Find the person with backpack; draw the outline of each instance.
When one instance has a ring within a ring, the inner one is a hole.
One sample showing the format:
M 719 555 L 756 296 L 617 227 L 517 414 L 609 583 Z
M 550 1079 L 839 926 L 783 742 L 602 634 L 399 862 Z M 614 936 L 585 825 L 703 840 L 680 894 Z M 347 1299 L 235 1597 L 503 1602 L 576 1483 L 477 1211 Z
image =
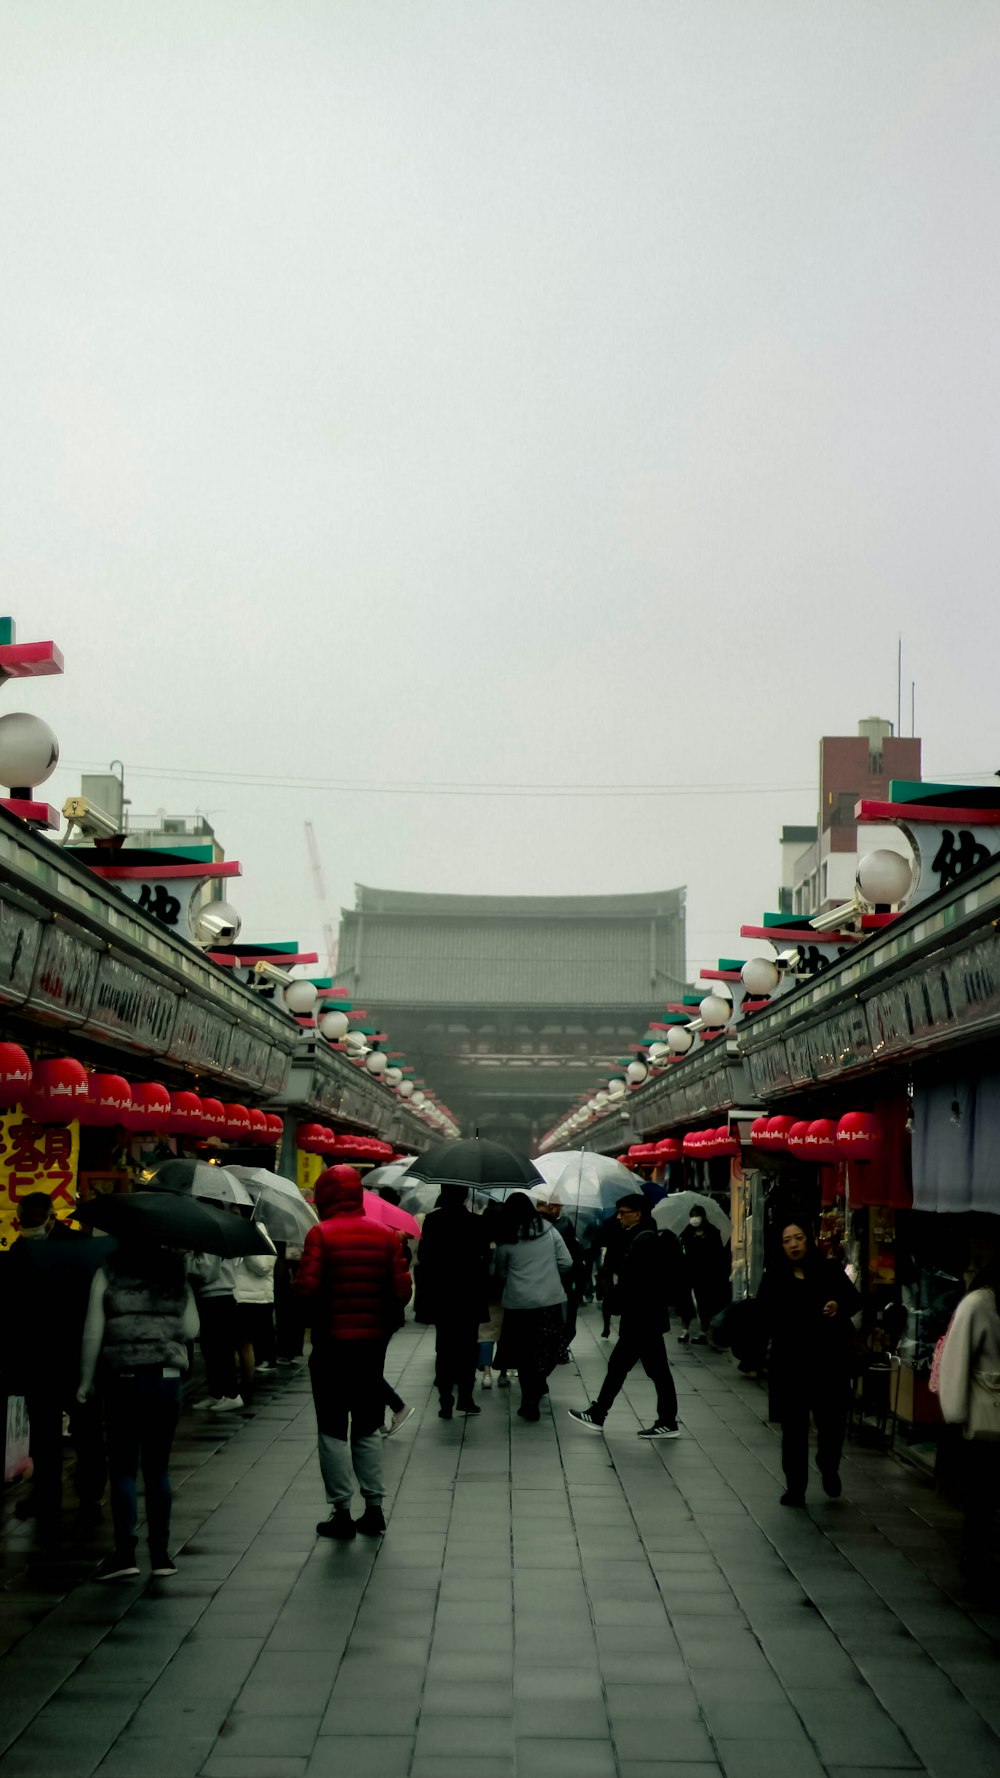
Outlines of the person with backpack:
M 570 1417 L 587 1428 L 599 1430 L 632 1369 L 639 1362 L 657 1389 L 657 1407 L 655 1423 L 637 1434 L 643 1439 L 672 1439 L 680 1436 L 677 1421 L 677 1396 L 667 1356 L 664 1336 L 669 1327 L 669 1305 L 677 1298 L 680 1251 L 676 1237 L 655 1227 L 649 1202 L 643 1193 L 633 1193 L 619 1200 L 616 1217 L 623 1236 L 618 1250 L 616 1301 L 620 1309 L 619 1339 L 609 1355 L 607 1375 L 597 1398 L 584 1410 L 570 1410 Z

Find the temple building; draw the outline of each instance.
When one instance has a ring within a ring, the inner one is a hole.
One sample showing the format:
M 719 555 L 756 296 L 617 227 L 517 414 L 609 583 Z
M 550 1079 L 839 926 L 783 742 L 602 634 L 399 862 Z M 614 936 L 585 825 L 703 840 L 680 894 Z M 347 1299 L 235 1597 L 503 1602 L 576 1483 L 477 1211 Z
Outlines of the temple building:
M 467 1134 L 474 1132 L 529 1149 L 576 1094 L 592 1085 L 596 1072 L 642 1038 L 646 1022 L 683 993 L 685 982 L 685 890 L 677 889 L 642 894 L 568 897 L 422 894 L 357 886 L 355 908 L 342 910 L 337 981 L 388 1031 L 391 1049 L 398 1049 L 449 1106 Z

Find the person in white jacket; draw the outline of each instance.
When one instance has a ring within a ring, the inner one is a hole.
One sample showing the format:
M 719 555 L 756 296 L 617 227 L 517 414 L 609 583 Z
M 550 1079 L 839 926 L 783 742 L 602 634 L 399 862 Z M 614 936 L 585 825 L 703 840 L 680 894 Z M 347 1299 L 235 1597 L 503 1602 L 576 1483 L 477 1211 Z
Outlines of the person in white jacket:
M 255 1373 L 259 1369 L 271 1370 L 274 1364 L 274 1276 L 276 1254 L 266 1255 L 249 1255 L 234 1261 L 234 1293 L 236 1309 L 236 1347 L 240 1365 L 240 1392 L 245 1406 L 252 1406 Z
M 978 1575 L 990 1561 L 996 1507 L 1000 1492 L 1000 1312 L 997 1295 L 1000 1279 L 1000 1259 L 994 1259 L 975 1277 L 969 1291 L 958 1306 L 948 1331 L 940 1363 L 939 1398 L 944 1420 L 962 1426 L 967 1456 L 964 1543 L 964 1563 Z

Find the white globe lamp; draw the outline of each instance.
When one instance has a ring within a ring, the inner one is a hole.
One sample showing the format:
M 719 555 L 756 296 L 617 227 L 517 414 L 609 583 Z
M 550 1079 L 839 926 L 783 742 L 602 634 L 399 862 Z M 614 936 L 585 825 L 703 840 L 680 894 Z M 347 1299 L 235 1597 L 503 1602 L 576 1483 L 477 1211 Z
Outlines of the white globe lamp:
M 394 1066 L 388 1066 L 385 1073 L 385 1078 L 388 1085 L 394 1088 L 399 1087 L 403 1079 L 403 1075 L 402 1070 Z
M 677 1026 L 670 1029 L 667 1039 L 668 1047 L 674 1055 L 684 1055 L 691 1049 L 693 1042 L 693 1035 L 685 1026 Z
M 629 1084 L 634 1087 L 641 1085 L 648 1078 L 648 1068 L 644 1062 L 637 1059 L 628 1064 L 626 1071 L 626 1077 Z
M 382 1077 L 386 1075 L 388 1070 L 388 1059 L 383 1052 L 373 1049 L 367 1056 L 365 1064 L 366 1070 L 375 1077 Z
M 404 1078 L 399 1087 L 399 1094 L 401 1098 L 408 1100 L 412 1099 L 415 1090 L 413 1082 Z
M 416 1090 L 412 1093 L 411 1101 L 415 1109 L 420 1109 L 425 1105 L 426 1101 L 425 1095 L 422 1091 Z
M 651 1045 L 648 1053 L 650 1062 L 655 1068 L 660 1066 L 669 1058 L 669 1050 L 667 1044 L 662 1041 L 656 1041 Z
M 595 1096 L 595 1102 L 598 1110 L 603 1110 L 609 1102 L 609 1095 L 607 1091 L 601 1090 Z
M 706 996 L 700 1003 L 699 1014 L 705 1026 L 710 1029 L 720 1029 L 728 1024 L 732 1015 L 732 1003 L 713 993 Z
M 32 790 L 46 781 L 54 771 L 59 761 L 59 743 L 52 729 L 41 719 L 31 714 L 14 712 L 0 717 L 0 783 L 10 788 L 15 795 Z
M 867 902 L 876 905 L 896 905 L 904 901 L 912 886 L 912 866 L 907 858 L 891 849 L 879 848 L 865 855 L 859 862 L 856 878 L 857 889 Z
M 349 1021 L 347 1015 L 341 1011 L 330 1011 L 323 1015 L 319 1025 L 320 1034 L 329 1042 L 338 1042 L 343 1039 L 349 1028 Z
M 285 989 L 284 994 L 285 1006 L 290 1013 L 300 1016 L 308 1015 L 314 1010 L 318 997 L 318 991 L 314 983 L 305 979 L 292 981 Z
M 759 957 L 749 959 L 741 968 L 741 979 L 748 993 L 753 996 L 767 996 L 773 993 L 779 985 L 780 975 L 776 965 L 770 959 Z
M 365 1033 L 359 1030 L 348 1029 L 344 1039 L 345 1046 L 349 1053 L 356 1055 L 363 1054 L 368 1047 Z
M 616 1077 L 609 1082 L 608 1092 L 609 1096 L 612 1100 L 618 1100 L 625 1096 L 627 1090 L 624 1080 Z

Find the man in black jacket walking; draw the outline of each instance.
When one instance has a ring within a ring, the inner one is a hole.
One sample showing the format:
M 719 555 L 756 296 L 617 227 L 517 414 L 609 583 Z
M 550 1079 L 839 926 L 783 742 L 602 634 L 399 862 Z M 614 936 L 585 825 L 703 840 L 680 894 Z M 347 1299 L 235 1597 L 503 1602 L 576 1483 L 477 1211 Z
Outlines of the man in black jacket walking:
M 609 1357 L 607 1375 L 598 1396 L 586 1410 L 570 1410 L 570 1418 L 591 1429 L 601 1430 L 609 1410 L 635 1364 L 640 1363 L 657 1390 L 657 1418 L 652 1426 L 639 1431 L 639 1438 L 678 1438 L 676 1392 L 667 1358 L 664 1335 L 669 1326 L 669 1304 L 675 1298 L 679 1266 L 679 1246 L 673 1235 L 659 1233 L 653 1224 L 651 1208 L 645 1196 L 638 1192 L 620 1200 L 616 1216 L 624 1236 L 619 1250 L 617 1298 L 621 1305 L 620 1336 Z

